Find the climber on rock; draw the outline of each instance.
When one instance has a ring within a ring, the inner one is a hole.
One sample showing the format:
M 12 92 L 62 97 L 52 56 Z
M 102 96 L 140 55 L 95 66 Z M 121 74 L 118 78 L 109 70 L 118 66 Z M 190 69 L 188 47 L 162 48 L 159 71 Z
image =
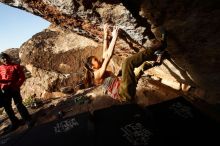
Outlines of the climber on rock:
M 106 23 L 104 26 L 104 38 L 103 57 L 103 61 L 99 61 L 96 56 L 91 56 L 86 59 L 85 64 L 86 71 L 84 79 L 85 85 L 86 83 L 88 88 L 89 87 L 95 85 L 101 85 L 102 83 L 102 86 L 107 94 L 109 95 L 114 99 L 124 102 L 125 101 L 133 101 L 136 93 L 137 79 L 135 76 L 134 72 L 134 68 L 140 66 L 143 62 L 148 61 L 155 61 L 159 58 L 155 52 L 163 49 L 163 42 L 159 40 L 155 39 L 147 40 L 147 47 L 146 49 L 135 54 L 125 59 L 125 60 L 122 65 L 122 74 L 121 78 L 120 78 L 116 76 L 111 72 L 106 70 L 113 53 L 118 35 L 118 32 L 120 32 L 118 27 L 114 27 L 113 31 L 112 32 L 112 38 L 110 43 L 108 47 L 107 46 L 108 27 L 109 27 Z

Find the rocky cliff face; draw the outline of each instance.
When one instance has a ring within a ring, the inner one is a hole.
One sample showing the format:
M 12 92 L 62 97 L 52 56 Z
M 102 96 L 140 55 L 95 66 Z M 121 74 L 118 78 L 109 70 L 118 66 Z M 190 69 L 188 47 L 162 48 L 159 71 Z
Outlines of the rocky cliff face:
M 36 35 L 22 46 L 20 52 L 20 56 L 23 64 L 37 76 L 34 72 L 35 68 L 46 71 L 51 74 L 56 73 L 52 78 L 47 78 L 41 77 L 39 80 L 49 81 L 52 86 L 44 87 L 45 83 L 38 83 L 40 90 L 44 89 L 44 91 L 50 93 L 58 91 L 59 87 L 66 85 L 75 84 L 80 77 L 77 73 L 82 72 L 82 61 L 84 57 L 95 52 L 102 52 L 95 49 L 100 50 L 102 42 L 102 23 L 107 22 L 118 25 L 123 31 L 117 44 L 114 57 L 115 71 L 119 68 L 121 61 L 126 57 L 145 47 L 146 38 L 161 37 L 159 31 L 162 26 L 166 28 L 168 33 L 168 45 L 167 49 L 171 57 L 171 60 L 165 60 L 161 66 L 149 70 L 148 73 L 160 78 L 162 78 L 162 83 L 166 84 L 176 89 L 180 89 L 180 83 L 188 83 L 202 88 L 207 91 L 208 96 L 204 99 L 214 103 L 219 102 L 219 83 L 220 79 L 219 72 L 219 62 L 218 57 L 220 54 L 219 48 L 220 44 L 218 37 L 220 33 L 218 28 L 219 24 L 220 2 L 217 0 L 178 0 L 180 1 L 169 0 L 77 0 L 0 0 L 0 2 L 25 10 L 41 17 L 49 21 L 56 27 L 50 28 Z M 72 78 L 67 80 L 66 78 Z

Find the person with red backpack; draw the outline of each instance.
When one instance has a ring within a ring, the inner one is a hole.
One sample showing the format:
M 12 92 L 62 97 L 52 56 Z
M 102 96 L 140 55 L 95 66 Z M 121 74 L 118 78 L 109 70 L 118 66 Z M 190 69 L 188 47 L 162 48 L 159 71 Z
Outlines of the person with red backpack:
M 20 88 L 23 83 L 25 80 L 25 76 L 23 70 L 19 64 L 16 64 L 12 63 L 11 58 L 8 54 L 4 53 L 0 53 L 0 60 L 2 64 L 1 66 L 0 64 L 0 98 L 1 106 L 3 106 L 11 122 L 11 126 L 10 124 L 8 131 L 13 131 L 19 127 L 21 122 L 19 120 L 15 115 L 15 112 L 13 111 L 12 104 L 12 98 L 22 118 L 28 125 L 28 127 L 31 126 L 32 122 L 31 117 L 27 109 L 22 102 L 22 97 L 20 93 Z

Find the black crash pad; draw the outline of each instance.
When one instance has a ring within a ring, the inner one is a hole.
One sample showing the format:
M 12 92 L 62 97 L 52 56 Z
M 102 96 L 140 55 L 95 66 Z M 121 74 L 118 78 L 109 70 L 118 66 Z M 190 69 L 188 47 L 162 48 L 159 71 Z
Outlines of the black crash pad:
M 188 101 L 183 97 L 177 97 L 177 98 L 154 105 L 148 106 L 144 109 L 149 113 L 152 113 L 155 125 L 157 125 L 158 133 L 159 137 L 157 138 L 160 139 L 162 144 L 171 145 L 176 145 L 180 146 L 193 145 L 220 145 L 218 138 L 219 138 L 220 125 L 213 119 L 209 117 L 196 108 L 193 104 Z
M 118 145 L 122 146 L 139 145 L 156 145 L 157 142 L 155 138 L 156 137 L 155 126 L 152 119 L 150 114 L 146 114 L 146 112 L 141 108 L 135 104 L 129 104 L 125 105 L 121 105 L 113 106 L 109 108 L 98 110 L 94 112 L 95 134 L 95 145 L 98 146 L 104 146 L 102 145 L 109 146 Z
M 198 145 L 220 145 L 218 140 L 220 128 L 218 123 L 206 115 L 204 114 L 183 97 L 177 97 L 177 98 L 143 108 L 139 107 L 138 105 L 132 104 L 113 106 L 109 108 L 98 110 L 94 112 L 95 136 L 95 145 L 99 146 L 106 145 L 115 145 L 126 146 L 131 145 L 135 146 L 140 145 L 154 146 L 163 145 L 175 146 Z
M 72 117 L 55 121 L 32 128 L 28 133 L 23 136 L 21 140 L 20 140 L 14 145 L 19 146 L 50 146 L 48 145 L 55 146 L 73 146 L 71 145 L 78 146 L 89 146 L 93 145 L 93 138 L 92 136 L 93 126 L 90 120 L 90 113 L 84 113 Z
M 15 135 L 5 134 L 7 135 L 2 135 L 0 138 L 0 146 L 10 146 L 14 145 L 17 141 L 19 141 L 20 138 L 22 138 L 22 135 L 17 135 L 13 136 Z

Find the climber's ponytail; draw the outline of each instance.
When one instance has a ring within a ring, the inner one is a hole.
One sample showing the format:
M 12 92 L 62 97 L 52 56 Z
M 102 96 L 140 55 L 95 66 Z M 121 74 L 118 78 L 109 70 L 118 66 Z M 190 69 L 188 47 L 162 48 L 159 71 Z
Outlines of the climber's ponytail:
M 84 81 L 85 88 L 88 88 L 94 86 L 94 75 L 92 67 L 92 60 L 94 57 L 95 56 L 91 56 L 87 58 L 84 64 L 85 72 L 83 81 Z

